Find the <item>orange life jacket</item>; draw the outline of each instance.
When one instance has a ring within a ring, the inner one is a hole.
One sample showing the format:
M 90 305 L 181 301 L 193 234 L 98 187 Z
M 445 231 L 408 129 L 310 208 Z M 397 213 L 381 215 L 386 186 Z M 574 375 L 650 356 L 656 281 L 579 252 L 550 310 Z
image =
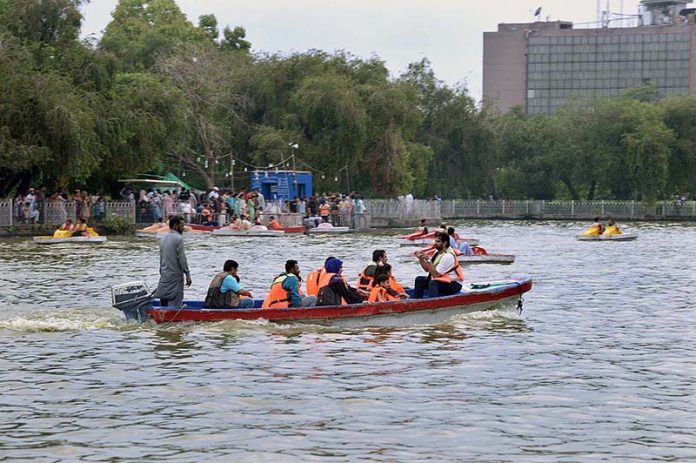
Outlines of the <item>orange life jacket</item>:
M 319 212 L 321 217 L 328 216 L 330 213 L 330 207 L 328 206 L 329 205 L 325 203 L 319 207 Z
M 282 227 L 275 219 L 271 221 L 270 221 L 267 227 L 268 229 L 273 230 L 281 229 Z
M 363 290 L 368 291 L 372 288 L 374 279 L 374 275 L 370 276 L 366 275 L 367 269 L 372 266 L 377 266 L 377 262 L 371 261 L 363 270 L 360 275 L 356 285 L 357 288 Z
M 288 308 L 291 301 L 290 293 L 281 286 L 287 278 L 298 278 L 292 274 L 283 273 L 274 279 L 269 292 L 262 304 L 262 308 Z M 299 287 L 299 291 L 300 297 L 304 295 Z
M 439 254 L 436 258 L 433 263 L 436 268 L 444 255 L 448 253 L 453 256 L 455 262 L 454 267 L 450 269 L 437 278 L 433 277 L 432 280 L 435 281 L 439 281 L 445 283 L 450 283 L 453 281 L 450 275 L 453 270 L 456 274 L 456 278 L 455 281 L 462 281 L 464 278 L 464 274 L 460 266 L 457 256 L 452 248 L 448 248 L 446 252 Z
M 324 287 L 328 286 L 330 283 L 331 278 L 335 275 L 337 275 L 335 273 L 331 273 L 324 271 L 321 275 L 319 279 L 318 286 L 319 291 Z M 342 296 L 341 299 L 341 304 L 345 305 L 347 302 Z M 341 274 L 341 277 L 345 284 L 345 280 Z
M 325 268 L 324 267 L 308 273 L 306 279 L 306 290 L 308 295 L 318 296 L 319 288 L 319 282 L 321 277 L 325 272 Z
M 397 281 L 393 276 L 390 276 L 388 282 L 389 282 L 389 286 L 395 291 L 400 294 L 402 294 L 406 293 L 406 292 L 403 286 L 399 283 Z
M 377 286 L 371 289 L 370 295 L 367 302 L 382 302 L 387 301 L 398 300 L 401 298 L 393 296 L 389 294 L 388 290 L 380 286 Z

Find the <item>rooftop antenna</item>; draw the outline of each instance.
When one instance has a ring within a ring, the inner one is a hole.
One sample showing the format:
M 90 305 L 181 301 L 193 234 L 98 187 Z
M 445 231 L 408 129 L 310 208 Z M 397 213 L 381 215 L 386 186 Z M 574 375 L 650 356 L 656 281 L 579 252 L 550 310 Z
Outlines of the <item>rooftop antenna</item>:
M 540 6 L 535 10 L 534 15 L 535 19 L 538 19 L 540 16 L 542 11 L 542 7 Z

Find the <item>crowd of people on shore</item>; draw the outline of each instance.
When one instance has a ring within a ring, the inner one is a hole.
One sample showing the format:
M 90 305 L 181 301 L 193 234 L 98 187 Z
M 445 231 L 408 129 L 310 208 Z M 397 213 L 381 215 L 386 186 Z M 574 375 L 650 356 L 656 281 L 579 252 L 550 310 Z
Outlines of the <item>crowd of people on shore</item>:
M 13 198 L 13 217 L 15 223 L 36 224 L 41 222 L 52 223 L 64 223 L 70 217 L 74 215 L 75 219 L 82 219 L 87 222 L 93 219 L 100 220 L 105 216 L 105 200 L 104 196 L 93 194 L 86 191 L 77 189 L 71 194 L 61 191 L 51 193 L 45 188 L 29 188 L 25 194 L 19 193 Z
M 305 281 L 302 277 L 298 260 L 286 260 L 283 271 L 274 278 L 261 306 L 265 309 L 275 309 L 293 307 L 330 306 L 363 303 L 372 303 L 403 299 L 410 297 L 404 288 L 395 278 L 385 250 L 373 250 L 371 262 L 366 265 L 353 287 L 343 275 L 343 261 L 333 256 L 326 258 L 322 267 L 309 272 Z M 160 279 L 155 294 L 164 306 L 182 307 L 185 282 L 187 287 L 193 284 L 185 253 L 183 239 L 184 217 L 174 216 L 169 221 L 169 231 L 160 241 Z M 423 298 L 426 292 L 430 298 L 459 293 L 462 287 L 460 282 L 464 277 L 455 252 L 450 246 L 450 235 L 440 229 L 435 234 L 434 246 L 436 253 L 431 257 L 420 251 L 415 254 L 426 275 L 417 277 L 414 283 L 413 298 Z M 206 308 L 249 308 L 254 306 L 253 295 L 241 285 L 238 262 L 228 259 L 223 264 L 222 271 L 215 275 L 209 286 L 205 302 Z M 304 280 L 305 292 L 301 289 Z
M 296 213 L 304 217 L 315 217 L 326 222 L 330 221 L 336 225 L 341 222 L 347 222 L 353 214 L 363 214 L 367 211 L 364 202 L 359 193 L 344 194 L 331 192 L 307 197 L 296 197 L 292 200 L 278 201 L 270 201 L 257 189 L 242 189 L 238 191 L 214 187 L 207 192 L 198 194 L 184 188 L 177 192 L 156 189 L 140 190 L 137 201 L 137 222 L 144 223 L 165 221 L 170 217 L 176 214 L 182 215 L 188 222 L 214 226 L 232 224 L 239 222 L 255 223 L 275 214 Z M 132 191 L 126 189 L 123 196 L 128 199 L 136 197 Z

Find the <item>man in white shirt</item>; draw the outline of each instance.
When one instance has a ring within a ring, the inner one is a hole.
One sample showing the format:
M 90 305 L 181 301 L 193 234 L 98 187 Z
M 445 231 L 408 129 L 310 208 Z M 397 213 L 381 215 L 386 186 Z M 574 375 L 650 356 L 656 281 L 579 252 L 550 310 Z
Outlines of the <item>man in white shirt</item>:
M 438 297 L 452 295 L 460 292 L 462 287 L 459 282 L 463 277 L 456 255 L 450 247 L 449 235 L 441 230 L 436 233 L 434 245 L 437 252 L 431 259 L 425 254 L 421 252 L 416 253 L 420 266 L 429 274 L 426 276 L 420 276 L 416 278 L 414 286 L 414 298 L 423 298 L 425 289 L 427 288 L 429 297 Z
M 209 192 L 208 196 L 208 200 L 210 201 L 214 201 L 218 199 L 219 197 L 219 188 L 215 186 L 214 186 L 212 190 Z

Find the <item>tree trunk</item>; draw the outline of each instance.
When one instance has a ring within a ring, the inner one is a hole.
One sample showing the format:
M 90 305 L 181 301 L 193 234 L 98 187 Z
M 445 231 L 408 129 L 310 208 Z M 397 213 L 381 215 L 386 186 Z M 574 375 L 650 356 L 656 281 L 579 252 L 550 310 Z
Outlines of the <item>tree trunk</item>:
M 572 199 L 576 201 L 580 200 L 580 196 L 578 192 L 570 179 L 565 176 L 561 178 L 562 183 L 564 183 L 568 189 L 571 195 Z
M 588 198 L 586 198 L 590 201 L 594 200 L 595 193 L 596 191 L 597 183 L 596 179 L 592 179 L 588 193 Z

